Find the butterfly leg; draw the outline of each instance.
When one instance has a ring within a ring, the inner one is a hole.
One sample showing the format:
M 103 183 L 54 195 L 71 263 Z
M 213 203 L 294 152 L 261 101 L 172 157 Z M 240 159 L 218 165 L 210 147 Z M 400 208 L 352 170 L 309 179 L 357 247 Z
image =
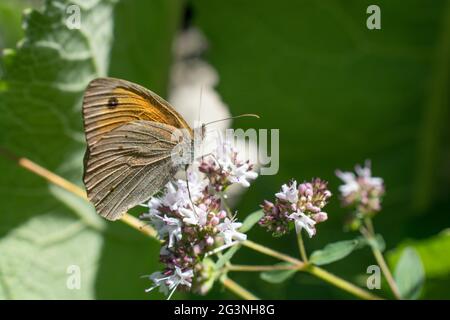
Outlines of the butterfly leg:
M 196 211 L 195 206 L 193 202 L 190 190 L 189 184 L 188 173 L 188 169 L 189 165 L 187 164 L 186 163 L 184 170 L 185 168 L 186 183 L 189 197 L 194 213 L 198 216 L 197 212 Z

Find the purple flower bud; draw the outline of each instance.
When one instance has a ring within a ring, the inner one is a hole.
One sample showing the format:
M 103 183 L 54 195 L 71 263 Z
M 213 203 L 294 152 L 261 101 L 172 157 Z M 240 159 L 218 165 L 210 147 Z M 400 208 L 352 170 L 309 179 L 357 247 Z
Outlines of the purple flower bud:
M 214 244 L 214 240 L 213 238 L 209 236 L 209 237 L 206 238 L 206 243 L 208 246 L 212 246 Z
M 215 226 L 219 224 L 220 222 L 220 218 L 216 216 L 214 216 L 211 220 L 211 222 L 210 220 L 211 225 Z
M 312 219 L 316 221 L 317 223 L 325 221 L 329 218 L 328 217 L 327 213 L 323 212 L 320 212 L 312 215 Z
M 199 255 L 202 251 L 202 250 L 201 246 L 197 244 L 198 245 L 194 245 L 193 248 L 193 250 L 196 255 Z
M 219 220 L 220 219 L 224 219 L 227 215 L 226 211 L 222 210 L 218 213 Z

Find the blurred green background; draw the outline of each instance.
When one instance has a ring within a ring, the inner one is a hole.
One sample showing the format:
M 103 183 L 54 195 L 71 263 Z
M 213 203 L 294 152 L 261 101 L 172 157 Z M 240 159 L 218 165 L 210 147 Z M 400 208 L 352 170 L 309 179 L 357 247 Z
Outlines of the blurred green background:
M 2 52 L 0 71 L 0 146 L 20 156 L 24 156 L 81 185 L 82 155 L 85 147 L 80 113 L 82 92 L 93 77 L 108 75 L 139 83 L 166 97 L 174 36 L 187 22 L 204 32 L 209 43 L 206 59 L 220 75 L 218 90 L 234 115 L 253 112 L 261 116 L 256 128 L 280 128 L 280 170 L 276 176 L 261 176 L 242 197 L 238 207 L 241 218 L 257 209 L 263 199 L 272 199 L 282 184 L 293 178 L 301 181 L 317 176 L 329 180 L 334 197 L 327 209 L 329 220 L 319 226 L 318 235 L 305 241 L 309 251 L 322 248 L 328 242 L 355 238 L 355 234 L 342 232 L 347 211 L 339 206 L 335 168 L 349 170 L 366 159 L 372 159 L 374 176 L 384 177 L 387 189 L 383 211 L 375 218 L 375 228 L 384 236 L 390 261 L 406 243 L 418 248 L 427 274 L 422 298 L 450 298 L 450 234 L 444 230 L 450 226 L 450 147 L 449 142 L 450 0 L 398 0 L 373 1 L 357 0 L 299 0 L 295 1 L 239 0 L 141 0 L 37 1 L 3 0 L 0 4 L 0 49 L 13 48 Z M 111 223 L 98 218 L 87 204 L 0 157 L 0 298 L 135 299 L 154 299 L 162 296 L 143 292 L 151 284 L 140 276 L 157 270 L 158 244 L 119 222 Z M 262 281 L 257 273 L 233 274 L 229 276 L 259 296 L 266 299 L 348 298 L 352 297 L 306 274 L 299 274 L 284 284 L 270 284 Z M 376 264 L 367 247 L 326 268 L 346 279 L 364 285 L 367 265 Z M 277 239 L 255 226 L 248 238 L 292 255 L 298 255 L 294 234 Z M 81 30 L 69 30 L 63 24 L 69 4 L 79 4 L 82 9 Z M 233 261 L 244 264 L 267 264 L 275 261 L 244 248 L 238 252 Z M 82 290 L 66 290 L 67 265 L 80 265 L 82 273 Z M 368 30 L 366 9 L 371 3 L 381 7 L 381 30 Z M 235 297 L 217 283 L 207 298 L 227 299 Z M 236 125 L 255 128 L 255 120 L 241 120 Z M 204 298 L 200 296 L 177 294 L 176 298 Z M 23 24 L 23 9 L 32 7 L 40 11 L 26 12 Z

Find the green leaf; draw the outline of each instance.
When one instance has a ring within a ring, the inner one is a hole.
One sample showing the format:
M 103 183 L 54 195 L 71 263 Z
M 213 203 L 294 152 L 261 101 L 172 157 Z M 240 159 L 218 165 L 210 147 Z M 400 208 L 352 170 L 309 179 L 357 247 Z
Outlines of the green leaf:
M 262 210 L 258 210 L 248 215 L 245 219 L 241 227 L 240 227 L 239 231 L 245 233 L 249 231 L 264 215 L 264 213 Z
M 323 265 L 331 263 L 342 259 L 349 255 L 353 251 L 357 248 L 359 244 L 359 240 L 355 239 L 356 240 L 349 240 L 341 241 L 329 244 L 325 246 L 322 250 L 318 250 L 313 252 L 310 257 L 310 262 L 316 265 Z
M 274 270 L 272 271 L 265 271 L 260 273 L 260 278 L 265 281 L 267 282 L 276 284 L 277 283 L 281 283 L 287 280 L 294 275 L 297 271 L 298 270 Z M 275 265 L 280 266 L 288 266 L 292 264 L 287 263 L 280 263 Z
M 43 11 L 27 11 L 25 18 L 25 37 L 16 51 L 7 50 L 3 58 L 5 72 L 2 80 L 6 89 L 1 93 L 0 112 L 1 147 L 15 154 L 29 158 L 38 163 L 69 178 L 80 177 L 83 145 L 80 118 L 80 97 L 87 83 L 95 76 L 105 75 L 112 33 L 112 21 L 106 19 L 98 24 L 98 16 L 110 16 L 115 3 L 103 0 L 80 3 L 82 10 L 82 25 L 80 30 L 72 30 L 66 27 L 66 7 L 75 1 L 48 1 Z M 5 298 L 35 299 L 40 298 L 95 298 L 94 285 L 104 240 L 101 234 L 105 223 L 97 217 L 90 206 L 59 193 L 56 197 L 45 181 L 2 157 L 0 161 L 0 170 L 4 173 L 1 182 L 1 199 L 3 213 L 0 217 L 2 228 L 0 232 L 0 285 Z M 66 286 L 67 268 L 72 265 L 79 266 L 81 275 L 81 290 L 71 290 Z M 89 215 L 90 219 L 81 219 L 81 215 Z
M 22 31 L 20 27 L 21 23 L 21 15 L 24 8 L 24 3 L 15 1 L 14 3 L 10 0 L 3 0 L 0 4 L 0 50 L 3 48 L 13 46 L 19 40 L 22 35 Z
M 400 292 L 401 297 L 405 299 L 418 299 L 420 295 L 425 278 L 425 274 L 423 266 L 420 257 L 416 251 L 412 247 L 408 247 L 404 249 L 399 261 L 397 264 L 394 274 L 394 278 Z
M 385 246 L 386 246 L 384 239 L 381 234 L 376 234 L 374 238 L 368 239 L 367 239 L 363 237 L 362 236 L 357 238 L 358 242 L 359 240 L 358 249 L 363 247 L 366 246 L 371 246 L 376 248 L 382 252 L 385 250 Z
M 0 217 L 0 298 L 31 299 L 149 298 L 143 290 L 149 286 L 148 280 L 139 278 L 160 268 L 157 261 L 160 244 L 119 222 L 108 222 L 96 215 L 91 205 L 58 188 L 50 185 L 43 179 L 18 166 L 12 161 L 0 155 L 0 199 L 2 206 Z M 83 156 L 85 144 L 81 118 L 81 99 L 84 90 L 89 81 L 96 77 L 107 75 L 114 28 L 116 33 L 121 25 L 114 26 L 114 17 L 121 13 L 114 14 L 116 0 L 47 0 L 44 9 L 25 12 L 25 37 L 16 50 L 6 50 L 1 59 L 4 68 L 0 84 L 0 151 L 28 158 L 52 171 L 81 186 Z M 81 29 L 69 29 L 66 25 L 68 5 L 80 5 L 81 11 Z M 79 290 L 71 290 L 66 285 L 69 275 L 66 270 L 73 265 L 80 267 L 81 285 Z M 174 30 L 173 19 L 163 27 L 166 18 L 162 13 L 154 23 L 158 25 L 161 33 Z M 153 10 L 168 2 L 152 0 Z M 170 48 L 164 53 L 158 51 L 157 56 L 170 56 Z M 176 12 L 181 5 L 170 4 L 170 9 Z M 130 63 L 125 56 L 121 56 L 122 63 Z M 158 65 L 160 61 L 154 60 L 153 64 Z M 150 8 L 146 5 L 144 12 Z
M 215 265 L 216 269 L 221 269 L 234 255 L 240 248 L 240 245 L 236 245 L 226 251 L 218 260 Z
M 402 254 L 406 247 L 412 247 L 419 255 L 424 267 L 427 279 L 435 279 L 439 280 L 448 279 L 450 275 L 450 256 L 442 253 L 445 252 L 450 252 L 450 230 L 445 230 L 439 234 L 430 238 L 421 240 L 412 240 L 406 241 L 393 250 L 389 251 L 387 256 L 389 264 L 393 266 L 397 264 Z

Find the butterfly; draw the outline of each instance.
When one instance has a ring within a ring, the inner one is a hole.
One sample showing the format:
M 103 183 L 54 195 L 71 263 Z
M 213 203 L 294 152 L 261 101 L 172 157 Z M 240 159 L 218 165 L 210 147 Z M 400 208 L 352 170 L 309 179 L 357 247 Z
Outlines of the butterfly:
M 84 173 L 83 178 L 88 198 L 93 204 L 98 214 L 109 220 L 117 220 L 131 208 L 147 200 L 164 186 L 184 164 L 172 160 L 182 155 L 183 151 L 193 153 L 194 132 L 180 114 L 166 101 L 151 91 L 139 85 L 124 80 L 111 78 L 96 78 L 89 83 L 84 95 L 82 112 L 87 145 L 84 161 Z

